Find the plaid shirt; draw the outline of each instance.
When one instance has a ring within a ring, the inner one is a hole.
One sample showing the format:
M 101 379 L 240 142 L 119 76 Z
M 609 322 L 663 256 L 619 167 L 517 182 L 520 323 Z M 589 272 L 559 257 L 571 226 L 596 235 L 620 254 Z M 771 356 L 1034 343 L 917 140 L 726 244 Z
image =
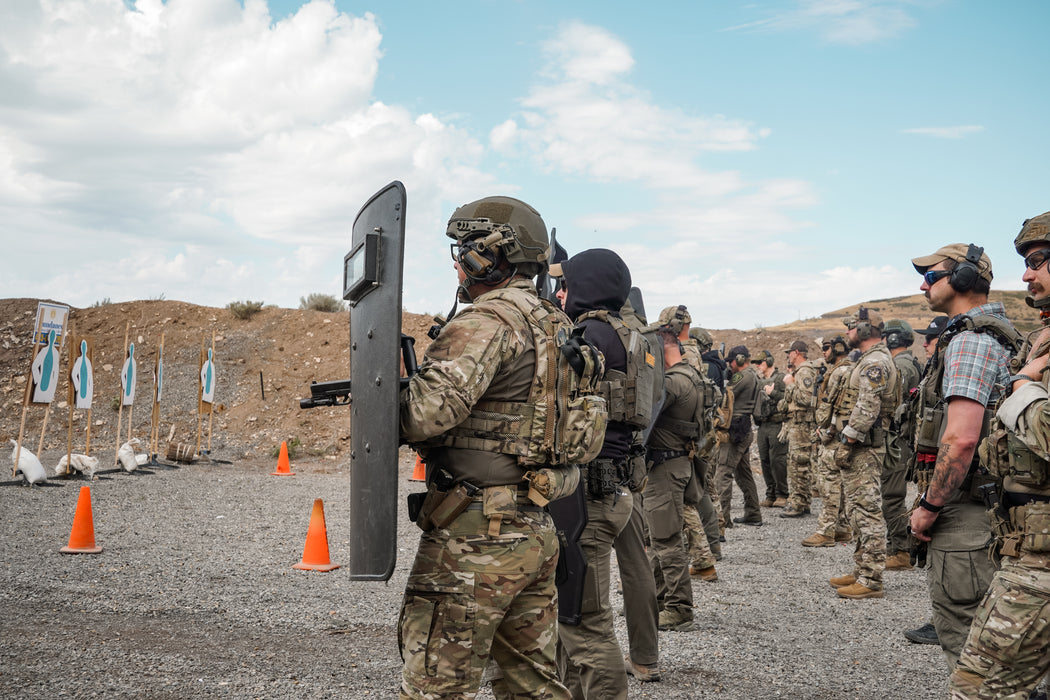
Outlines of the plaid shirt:
M 974 400 L 985 406 L 991 405 L 1000 398 L 1010 375 L 1009 364 L 1011 357 L 1008 350 L 989 334 L 964 330 L 953 337 L 945 350 L 942 394 L 945 398 L 962 397 Z M 1006 319 L 1004 305 L 995 302 L 978 306 L 951 320 L 949 325 L 962 316 L 973 317 L 982 314 L 993 315 Z

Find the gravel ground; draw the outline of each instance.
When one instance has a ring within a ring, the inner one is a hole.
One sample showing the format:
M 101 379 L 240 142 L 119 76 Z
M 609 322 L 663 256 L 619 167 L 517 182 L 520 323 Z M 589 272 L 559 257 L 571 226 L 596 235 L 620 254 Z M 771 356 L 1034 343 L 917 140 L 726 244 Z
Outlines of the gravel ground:
M 216 697 L 257 698 L 396 697 L 400 672 L 395 623 L 418 532 L 402 515 L 398 567 L 389 583 L 351 582 L 343 569 L 322 573 L 293 570 L 301 555 L 314 498 L 324 499 L 331 561 L 344 563 L 351 534 L 347 529 L 348 476 L 338 459 L 293 462 L 294 477 L 273 477 L 271 463 L 197 464 L 145 474 L 113 473 L 90 483 L 96 540 L 105 550 L 99 555 L 62 555 L 58 550 L 67 543 L 80 486 L 89 482 L 72 480 L 55 487 L 0 486 L 0 698 L 103 697 Z M 943 698 L 947 673 L 939 648 L 908 644 L 900 631 L 923 624 L 928 611 L 924 572 L 888 572 L 884 600 L 839 600 L 825 580 L 851 570 L 851 547 L 805 549 L 797 543 L 812 530 L 816 519 L 786 520 L 767 510 L 766 525 L 730 529 L 717 583 L 694 583 L 698 631 L 660 634 L 663 683 L 630 683 L 630 698 Z M 402 453 L 402 491 L 414 490 L 411 455 Z M 617 637 L 626 645 L 624 618 L 617 618 Z

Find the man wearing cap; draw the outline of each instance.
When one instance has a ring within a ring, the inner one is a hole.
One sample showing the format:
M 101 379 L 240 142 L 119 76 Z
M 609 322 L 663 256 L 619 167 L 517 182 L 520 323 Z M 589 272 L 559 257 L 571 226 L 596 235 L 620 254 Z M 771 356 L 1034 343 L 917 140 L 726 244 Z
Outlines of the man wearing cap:
M 925 329 L 918 330 L 914 331 L 924 337 L 922 341 L 926 365 L 931 360 L 936 348 L 937 339 L 947 326 L 950 317 L 944 315 L 940 315 L 933 318 L 930 323 Z
M 764 397 L 760 394 L 755 421 L 757 425 L 756 436 L 763 477 L 766 486 L 765 499 L 761 502 L 760 506 L 783 508 L 787 503 L 788 492 L 787 475 L 788 443 L 779 438 L 787 415 L 786 406 L 781 409 L 780 404 L 785 394 L 785 386 L 784 373 L 776 369 L 773 356 L 767 349 L 756 353 L 753 363 L 762 380 L 761 387 Z
M 760 380 L 754 368 L 750 366 L 750 354 L 745 345 L 733 347 L 729 354 L 729 368 L 731 372 L 729 391 L 732 395 L 732 416 L 728 431 L 728 439 L 720 447 L 715 479 L 715 485 L 726 528 L 732 527 L 734 522 L 748 525 L 759 526 L 763 524 L 757 491 L 750 463 L 750 448 L 753 438 L 751 426 L 751 419 L 758 393 Z M 734 480 L 742 492 L 744 500 L 744 515 L 734 520 L 731 516 L 732 489 Z
M 916 479 L 921 496 L 909 519 L 913 535 L 928 546 L 929 573 L 928 578 L 934 625 L 950 670 L 955 666 L 978 605 L 991 581 L 995 568 L 989 548 L 993 541 L 984 507 L 972 494 L 974 474 L 977 470 L 976 447 L 987 432 L 988 421 L 1010 375 L 1009 362 L 1018 333 L 1006 318 L 1004 305 L 987 301 L 993 274 L 990 260 L 979 246 L 954 243 L 912 260 L 931 310 L 945 313 L 950 318 L 919 388 L 916 431 Z
M 853 534 L 848 522 L 840 468 L 834 463 L 833 454 L 837 442 L 833 441 L 834 429 L 834 408 L 842 399 L 852 373 L 853 363 L 849 359 L 849 348 L 846 339 L 839 334 L 821 344 L 827 370 L 817 391 L 817 404 L 814 414 L 817 438 L 816 454 L 812 465 L 814 481 L 818 486 L 823 506 L 818 517 L 816 531 L 800 543 L 807 547 L 834 547 L 837 542 L 847 542 L 852 540 Z
M 906 504 L 908 467 L 912 459 L 912 449 L 909 441 L 898 437 L 902 434 L 899 428 L 894 431 L 893 449 L 886 462 L 882 475 L 883 514 L 887 527 L 887 549 L 886 570 L 911 570 L 910 537 L 907 531 L 908 520 Z M 916 390 L 921 377 L 922 368 L 910 349 L 914 341 L 914 334 L 910 324 L 900 319 L 891 319 L 885 323 L 884 340 L 901 378 L 902 401 L 896 412 L 903 420 L 912 392 Z
M 1022 280 L 1028 284 L 1028 304 L 1040 310 L 1044 328 L 1031 344 L 1025 343 L 1011 365 L 1018 372 L 1007 380 L 1010 394 L 997 408 L 995 428 L 1004 428 L 1010 435 L 997 439 L 999 429 L 981 446 L 982 462 L 997 479 L 1001 501 L 1008 516 L 997 530 L 1002 543 L 1002 564 L 976 614 L 950 682 L 952 698 L 1024 698 L 1050 670 L 1050 442 L 1048 349 L 1050 345 L 1050 268 L 1050 211 L 1025 221 L 1013 244 L 1026 263 Z
M 651 541 L 649 556 L 657 579 L 658 595 L 662 608 L 659 614 L 659 629 L 667 631 L 688 631 L 694 628 L 694 623 L 688 551 L 682 534 L 686 489 L 693 477 L 693 466 L 691 456 L 700 437 L 703 420 L 703 382 L 699 374 L 682 356 L 678 337 L 684 325 L 680 317 L 668 319 L 668 323 L 656 327 L 663 344 L 664 366 L 664 402 L 649 437 L 648 444 L 651 467 L 643 498 Z
M 901 398 L 899 375 L 882 340 L 883 320 L 877 311 L 861 307 L 846 320 L 848 344 L 861 352 L 840 399 L 834 406 L 833 438 L 836 442 L 831 459 L 841 469 L 843 489 L 852 528 L 857 539 L 853 573 L 829 579 L 842 599 L 883 598 L 882 576 L 886 554 L 886 526 L 883 518 L 880 482 L 888 444 L 890 423 Z
M 787 430 L 789 449 L 787 471 L 789 498 L 779 517 L 795 518 L 810 513 L 816 466 L 817 449 L 813 437 L 815 429 L 815 414 L 818 390 L 828 366 L 820 359 L 808 361 L 808 346 L 803 340 L 792 341 L 787 353 L 788 366 L 792 373 L 785 379 L 786 388 L 784 402 L 789 420 Z

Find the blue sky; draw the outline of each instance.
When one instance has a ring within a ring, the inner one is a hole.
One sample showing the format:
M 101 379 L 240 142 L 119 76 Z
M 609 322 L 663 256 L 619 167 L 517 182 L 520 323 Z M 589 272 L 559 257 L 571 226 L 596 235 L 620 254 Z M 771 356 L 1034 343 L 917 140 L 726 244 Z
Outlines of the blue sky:
M 164 297 L 215 306 L 246 298 L 291 307 L 312 291 L 337 294 L 353 216 L 371 193 L 395 178 L 408 188 L 405 308 L 420 314 L 446 311 L 455 287 L 443 225 L 456 205 L 490 194 L 514 195 L 534 205 L 571 253 L 591 247 L 611 247 L 626 259 L 651 311 L 683 302 L 702 326 L 747 329 L 792 321 L 870 299 L 918 292 L 919 279 L 908 260 L 952 241 L 984 244 L 996 271 L 995 289 L 1020 289 L 1021 262 L 1010 245 L 1024 218 L 1050 210 L 1050 44 L 1045 37 L 1050 5 L 1042 1 L 836 0 L 638 4 L 491 1 L 382 3 L 279 0 L 6 0 L 0 10 L 0 235 L 9 254 L 0 259 L 0 297 L 49 297 L 72 304 Z

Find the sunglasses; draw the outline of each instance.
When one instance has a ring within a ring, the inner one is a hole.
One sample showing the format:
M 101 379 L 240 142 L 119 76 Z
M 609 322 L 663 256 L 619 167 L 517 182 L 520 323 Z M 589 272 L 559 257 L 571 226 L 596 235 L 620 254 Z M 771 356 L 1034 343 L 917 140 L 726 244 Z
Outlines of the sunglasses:
M 1043 249 L 1033 252 L 1024 258 L 1024 263 L 1027 268 L 1035 271 L 1045 264 L 1048 259 L 1050 259 L 1050 249 Z
M 928 270 L 922 275 L 927 286 L 932 286 L 939 280 L 952 274 L 950 270 Z

